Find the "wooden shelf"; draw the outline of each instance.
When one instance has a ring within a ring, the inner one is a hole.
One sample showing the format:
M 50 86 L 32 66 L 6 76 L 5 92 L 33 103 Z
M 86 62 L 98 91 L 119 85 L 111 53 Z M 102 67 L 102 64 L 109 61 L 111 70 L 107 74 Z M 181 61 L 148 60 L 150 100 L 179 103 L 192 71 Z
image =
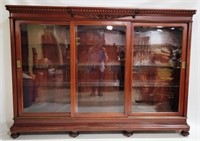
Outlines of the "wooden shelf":
M 112 87 L 110 86 L 115 87 L 119 87 L 120 86 L 119 82 L 109 81 L 106 81 L 102 82 L 78 82 L 78 86 L 80 87 L 89 86 L 93 86 L 108 87 Z

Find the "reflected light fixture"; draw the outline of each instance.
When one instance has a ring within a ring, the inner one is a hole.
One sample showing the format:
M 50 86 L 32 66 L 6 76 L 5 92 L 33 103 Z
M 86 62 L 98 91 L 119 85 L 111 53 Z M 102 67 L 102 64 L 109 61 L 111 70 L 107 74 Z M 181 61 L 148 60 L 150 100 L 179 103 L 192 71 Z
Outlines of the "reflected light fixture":
M 163 28 L 163 26 L 157 26 L 157 28 Z
M 163 32 L 163 30 L 161 29 L 157 29 L 158 32 Z
M 107 30 L 112 30 L 113 28 L 113 26 L 106 26 Z

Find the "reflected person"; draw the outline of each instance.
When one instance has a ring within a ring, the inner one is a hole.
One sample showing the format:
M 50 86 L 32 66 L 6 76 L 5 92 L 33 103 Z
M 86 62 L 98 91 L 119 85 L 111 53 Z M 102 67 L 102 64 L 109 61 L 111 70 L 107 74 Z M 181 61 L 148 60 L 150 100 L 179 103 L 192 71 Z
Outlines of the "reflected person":
M 102 83 L 104 71 L 105 71 L 105 63 L 108 59 L 108 56 L 106 52 L 106 48 L 105 48 L 100 45 L 96 45 L 89 48 L 88 53 L 88 57 L 89 71 L 89 75 L 91 83 L 91 94 L 89 95 L 93 96 L 97 95 L 99 96 L 103 96 L 102 89 L 103 83 Z

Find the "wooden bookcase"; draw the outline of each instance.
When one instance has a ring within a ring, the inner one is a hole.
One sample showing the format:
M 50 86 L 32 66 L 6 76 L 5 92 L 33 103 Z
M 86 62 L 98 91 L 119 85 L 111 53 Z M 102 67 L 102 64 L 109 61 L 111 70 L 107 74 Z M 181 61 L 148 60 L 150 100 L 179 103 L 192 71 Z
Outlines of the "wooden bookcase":
M 14 118 L 14 123 L 11 129 L 11 135 L 14 139 L 22 133 L 53 132 L 69 132 L 70 136 L 75 137 L 81 132 L 88 131 L 122 131 L 126 136 L 130 136 L 136 131 L 178 131 L 184 136 L 189 135 L 189 126 L 187 123 L 187 109 L 189 74 L 191 33 L 192 29 L 192 16 L 195 14 L 196 10 L 156 9 L 134 9 L 83 7 L 28 6 L 14 5 L 7 5 L 6 8 L 10 13 L 10 24 L 12 67 Z

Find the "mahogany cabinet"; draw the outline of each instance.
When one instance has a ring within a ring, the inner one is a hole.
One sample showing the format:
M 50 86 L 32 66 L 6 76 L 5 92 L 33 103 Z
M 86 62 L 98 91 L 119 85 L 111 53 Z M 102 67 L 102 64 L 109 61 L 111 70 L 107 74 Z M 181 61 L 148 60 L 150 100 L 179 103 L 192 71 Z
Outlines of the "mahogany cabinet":
M 76 137 L 80 132 L 89 131 L 122 131 L 125 135 L 130 136 L 137 131 L 178 131 L 184 136 L 189 135 L 189 126 L 187 123 L 187 110 L 190 56 L 190 48 L 192 25 L 192 17 L 196 11 L 192 10 L 130 9 L 86 7 L 67 7 L 33 6 L 7 5 L 6 7 L 10 14 L 10 24 L 12 68 L 14 118 L 14 123 L 11 129 L 11 137 L 16 138 L 21 133 L 54 132 L 69 132 L 71 137 Z

